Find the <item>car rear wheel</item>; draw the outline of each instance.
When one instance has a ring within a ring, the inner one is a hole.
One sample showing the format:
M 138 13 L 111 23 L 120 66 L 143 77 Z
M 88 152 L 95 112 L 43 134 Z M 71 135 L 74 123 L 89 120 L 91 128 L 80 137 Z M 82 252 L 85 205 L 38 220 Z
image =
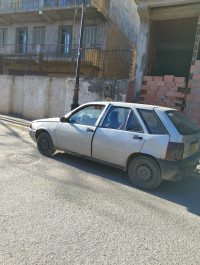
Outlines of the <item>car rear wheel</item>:
M 52 156 L 55 151 L 54 146 L 52 140 L 50 136 L 47 132 L 44 132 L 40 134 L 39 135 L 37 139 L 37 145 L 38 149 L 40 152 L 42 154 L 46 156 Z
M 133 184 L 134 185 L 140 188 L 147 190 L 152 190 L 159 186 L 161 182 L 161 172 L 159 167 L 155 161 L 152 158 L 144 156 L 140 156 L 135 158 L 130 161 L 128 168 L 128 174 L 130 179 Z

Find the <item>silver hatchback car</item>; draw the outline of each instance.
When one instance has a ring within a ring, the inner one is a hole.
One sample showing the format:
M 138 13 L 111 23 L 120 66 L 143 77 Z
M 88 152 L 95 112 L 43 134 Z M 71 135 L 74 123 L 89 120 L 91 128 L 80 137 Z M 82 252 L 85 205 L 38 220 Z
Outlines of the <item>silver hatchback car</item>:
M 37 146 L 40 152 L 46 156 L 51 156 L 57 150 L 61 150 L 120 168 L 128 172 L 129 177 L 132 183 L 136 186 L 147 190 L 151 190 L 159 186 L 162 180 L 170 180 L 177 181 L 190 174 L 198 164 L 200 156 L 200 130 L 180 111 L 173 109 L 156 106 L 130 103 L 106 102 L 95 102 L 82 105 L 61 118 L 52 118 L 37 120 L 33 121 L 30 125 L 30 134 L 33 140 L 37 142 Z

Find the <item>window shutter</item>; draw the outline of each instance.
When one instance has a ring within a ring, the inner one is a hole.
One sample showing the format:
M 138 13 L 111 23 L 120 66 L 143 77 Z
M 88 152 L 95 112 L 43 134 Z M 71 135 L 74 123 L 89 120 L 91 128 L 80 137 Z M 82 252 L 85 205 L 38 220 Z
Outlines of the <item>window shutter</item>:
M 91 46 L 96 44 L 96 39 L 97 27 L 95 26 L 86 26 L 84 32 L 84 36 L 83 41 L 86 46 Z
M 45 28 L 34 28 L 33 35 L 33 44 L 44 44 L 45 42 Z

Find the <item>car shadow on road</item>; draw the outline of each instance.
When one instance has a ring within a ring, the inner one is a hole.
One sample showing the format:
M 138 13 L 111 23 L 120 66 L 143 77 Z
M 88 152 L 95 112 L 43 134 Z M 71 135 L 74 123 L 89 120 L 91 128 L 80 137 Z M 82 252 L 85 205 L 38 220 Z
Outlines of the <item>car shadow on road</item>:
M 183 206 L 191 213 L 196 214 L 194 215 L 200 216 L 200 175 L 191 174 L 191 176 L 186 178 L 181 182 L 177 182 L 163 181 L 157 189 L 153 191 L 142 191 L 150 194 Z M 131 183 L 126 173 L 121 170 L 97 163 L 89 160 L 64 153 L 57 152 L 52 158 L 53 159 L 79 169 L 96 175 L 109 180 L 134 188 Z
M 127 176 L 126 172 L 123 171 L 119 169 L 99 163 L 83 158 L 78 157 L 74 155 L 69 154 L 60 152 L 58 152 L 51 158 L 55 160 L 66 164 L 92 174 L 99 176 L 108 180 L 114 181 L 131 187 L 132 185 L 128 177 Z

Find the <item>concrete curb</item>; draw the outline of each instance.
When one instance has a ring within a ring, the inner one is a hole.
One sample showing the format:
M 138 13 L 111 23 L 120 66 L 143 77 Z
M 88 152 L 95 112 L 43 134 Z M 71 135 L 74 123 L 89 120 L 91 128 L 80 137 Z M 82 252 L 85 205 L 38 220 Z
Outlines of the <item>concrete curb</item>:
M 10 128 L 11 127 L 25 131 L 28 131 L 29 129 L 29 125 L 30 121 L 18 118 L 11 116 L 4 115 L 0 115 L 0 121 L 2 121 L 2 122 L 7 124 Z
M 20 125 L 11 123 L 7 123 L 8 126 L 11 127 L 19 129 L 25 131 L 29 131 L 29 128 L 25 126 Z

